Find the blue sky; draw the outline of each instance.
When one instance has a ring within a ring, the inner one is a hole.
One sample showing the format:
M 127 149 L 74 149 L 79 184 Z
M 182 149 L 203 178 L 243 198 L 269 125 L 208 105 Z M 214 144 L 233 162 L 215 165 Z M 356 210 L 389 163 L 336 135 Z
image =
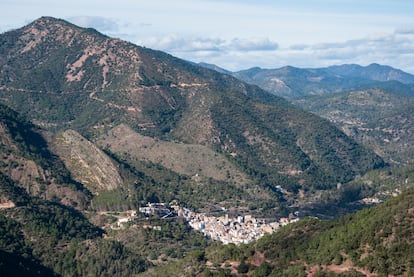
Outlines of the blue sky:
M 165 51 L 176 56 L 192 61 L 213 63 L 230 70 L 238 70 L 256 66 L 267 68 L 275 68 L 287 65 L 302 67 L 318 67 L 336 64 L 355 63 L 366 65 L 374 62 L 394 66 L 414 74 L 414 4 L 413 0 L 377 1 L 365 0 L 249 0 L 245 1 L 227 0 L 156 0 L 144 1 L 136 0 L 100 1 L 76 0 L 67 1 L 45 0 L 36 1 L 28 0 L 1 0 L 0 5 L 0 32 L 20 27 L 43 15 L 52 16 L 65 19 L 82 26 L 95 28 L 99 31 L 111 36 L 127 40 L 139 45 Z

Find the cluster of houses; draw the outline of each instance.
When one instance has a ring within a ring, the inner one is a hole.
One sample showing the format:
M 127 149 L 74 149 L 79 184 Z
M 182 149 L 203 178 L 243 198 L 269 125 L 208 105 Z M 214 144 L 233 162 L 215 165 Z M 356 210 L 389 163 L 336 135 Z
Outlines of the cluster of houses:
M 148 216 L 149 215 L 156 215 L 162 218 L 165 218 L 173 215 L 173 211 L 169 206 L 164 203 L 148 203 L 147 206 L 139 208 L 139 212 L 144 214 Z
M 149 215 L 156 215 L 162 218 L 165 218 L 173 215 L 174 216 L 184 217 L 190 226 L 194 229 L 203 233 L 211 239 L 220 241 L 224 244 L 234 243 L 235 244 L 246 243 L 260 238 L 266 233 L 272 233 L 282 226 L 298 220 L 298 218 L 282 218 L 275 222 L 267 223 L 263 220 L 259 220 L 250 215 L 240 216 L 235 218 L 231 218 L 227 215 L 219 217 L 208 216 L 204 214 L 192 212 L 188 209 L 181 207 L 177 204 L 169 206 L 164 203 L 150 203 L 145 207 L 139 208 L 139 212 Z
M 267 223 L 263 220 L 259 220 L 250 215 L 240 216 L 235 218 L 231 218 L 227 215 L 219 217 L 214 217 L 192 212 L 187 209 L 179 209 L 177 214 L 184 217 L 192 228 L 203 233 L 211 239 L 220 241 L 224 244 L 235 243 L 233 244 L 248 243 L 253 240 L 256 240 L 262 237 L 267 233 L 272 233 L 279 229 L 280 227 L 299 220 L 298 218 L 289 219 L 287 218 L 282 218 L 278 221 Z
M 219 217 L 208 216 L 204 214 L 192 212 L 188 209 L 181 207 L 177 204 L 171 206 L 164 203 L 148 203 L 147 206 L 139 208 L 139 212 L 148 216 L 156 216 L 160 218 L 164 218 L 177 216 L 185 218 L 189 225 L 194 229 L 201 232 L 206 236 L 214 240 L 220 241 L 224 244 L 235 243 L 233 244 L 248 243 L 251 241 L 259 239 L 267 233 L 272 233 L 279 229 L 280 227 L 299 220 L 297 217 L 285 218 L 280 218 L 278 221 L 267 223 L 263 220 L 259 220 L 250 215 L 238 216 L 234 218 L 230 218 L 227 214 L 223 216 Z M 122 228 L 124 224 L 135 220 L 137 217 L 136 211 L 128 211 L 127 213 L 118 216 L 115 228 Z M 144 225 L 144 228 L 150 228 L 156 230 L 160 230 L 159 226 L 154 227 L 149 225 Z

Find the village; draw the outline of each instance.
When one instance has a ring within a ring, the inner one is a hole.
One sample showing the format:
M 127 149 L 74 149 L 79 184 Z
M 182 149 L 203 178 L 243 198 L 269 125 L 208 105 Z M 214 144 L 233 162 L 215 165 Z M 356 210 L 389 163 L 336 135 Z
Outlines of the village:
M 196 213 L 184 208 L 181 208 L 177 211 L 179 216 L 183 216 L 192 228 L 203 233 L 211 239 L 220 241 L 224 244 L 235 243 L 233 244 L 248 243 L 262 237 L 267 233 L 271 234 L 280 228 L 280 227 L 299 220 L 297 217 L 289 219 L 290 218 L 282 218 L 278 221 L 267 223 L 263 220 L 259 220 L 250 215 L 238 216 L 235 218 L 231 218 L 227 215 L 219 217 L 208 216 L 204 214 Z
M 180 207 L 176 202 L 169 205 L 162 203 L 148 203 L 147 206 L 139 208 L 138 212 L 147 216 L 154 216 L 163 219 L 177 217 L 185 218 L 188 224 L 195 230 L 201 232 L 210 239 L 219 241 L 225 244 L 233 243 L 234 244 L 248 243 L 262 237 L 267 233 L 271 234 L 280 228 L 280 227 L 299 220 L 297 216 L 292 215 L 288 218 L 281 218 L 276 221 L 267 223 L 263 220 L 260 220 L 250 215 L 239 216 L 231 218 L 226 214 L 220 217 L 208 216 L 203 213 L 196 213 L 186 208 Z M 124 224 L 137 220 L 137 211 L 127 211 L 126 215 L 119 216 L 116 222 L 110 227 L 113 229 L 123 228 Z M 155 230 L 159 230 L 159 226 L 149 226 L 145 225 L 144 228 L 150 228 Z

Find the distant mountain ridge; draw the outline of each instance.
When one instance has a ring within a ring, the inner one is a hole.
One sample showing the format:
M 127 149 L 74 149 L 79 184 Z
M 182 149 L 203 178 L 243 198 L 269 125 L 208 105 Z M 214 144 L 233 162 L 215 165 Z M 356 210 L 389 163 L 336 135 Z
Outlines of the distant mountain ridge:
M 396 81 L 400 82 L 404 84 L 414 84 L 414 75 L 410 74 L 398 69 L 389 66 L 373 63 L 367 66 L 362 66 L 354 64 L 347 64 L 327 67 L 325 70 L 334 74 L 344 77 L 351 77 L 364 78 L 372 80 L 385 82 L 386 81 Z
M 325 67 L 326 68 L 300 68 L 288 66 L 272 69 L 264 69 L 257 67 L 252 68 L 235 72 L 229 72 L 216 66 L 200 63 L 200 65 L 229 74 L 246 82 L 257 85 L 273 94 L 289 99 L 294 99 L 306 96 L 345 92 L 353 90 L 375 88 L 391 90 L 408 95 L 414 95 L 414 75 L 405 72 L 385 65 L 381 65 L 374 63 L 367 66 L 362 66 L 355 64 L 348 64 Z

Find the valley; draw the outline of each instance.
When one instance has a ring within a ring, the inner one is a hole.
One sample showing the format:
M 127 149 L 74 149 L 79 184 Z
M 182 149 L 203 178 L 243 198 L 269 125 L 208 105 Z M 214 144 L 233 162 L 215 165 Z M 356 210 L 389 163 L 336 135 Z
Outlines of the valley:
M 42 17 L 21 28 L 0 34 L 0 271 L 21 276 L 326 276 L 332 273 L 341 276 L 409 276 L 414 270 L 412 233 L 414 168 L 413 128 L 412 123 L 414 76 L 394 68 L 373 64 L 368 66 L 346 65 L 312 69 L 285 67 L 277 69 L 253 68 L 245 71 L 231 72 L 212 65 L 191 63 L 162 52 L 108 37 L 92 29 L 79 27 L 61 19 Z M 167 213 L 153 212 L 156 203 L 171 203 Z

